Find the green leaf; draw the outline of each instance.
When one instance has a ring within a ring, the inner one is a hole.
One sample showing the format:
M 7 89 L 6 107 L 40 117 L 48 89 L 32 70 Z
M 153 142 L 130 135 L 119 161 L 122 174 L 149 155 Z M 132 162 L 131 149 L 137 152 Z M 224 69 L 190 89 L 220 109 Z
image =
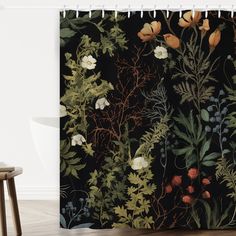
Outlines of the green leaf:
M 124 207 L 124 206 L 119 207 L 121 206 L 116 207 L 114 209 L 116 214 L 120 216 L 121 217 L 128 218 L 127 215 L 127 211 Z
M 67 228 L 67 224 L 65 219 L 63 215 L 61 213 L 60 216 L 60 224 L 61 224 L 63 228 Z
M 82 145 L 83 150 L 88 154 L 88 155 L 93 156 L 94 152 L 94 150 L 92 148 L 92 143 L 87 144 L 87 143 L 84 145 Z
M 70 38 L 72 37 L 77 33 L 69 28 L 64 28 L 60 30 L 60 37 L 63 38 Z
M 174 154 L 179 156 L 180 155 L 186 154 L 190 155 L 190 152 L 191 154 L 194 150 L 195 149 L 191 146 L 188 146 L 184 148 L 175 149 L 173 150 Z
M 202 147 L 201 146 L 200 155 L 200 159 L 201 161 L 204 157 L 206 153 L 209 149 L 210 147 L 211 139 L 210 139 L 206 141 L 205 141 Z
M 86 164 L 79 164 L 81 165 L 77 165 L 72 168 L 76 169 L 78 171 L 83 170 L 81 169 L 85 168 Z
M 209 203 L 203 200 L 200 200 L 202 203 L 205 209 L 205 213 L 207 221 L 206 220 L 207 225 L 207 229 L 210 229 L 211 227 L 211 208 L 209 204 L 207 204 Z
M 213 166 L 217 163 L 214 161 L 204 161 L 203 160 L 202 165 L 209 167 Z
M 196 224 L 198 229 L 201 228 L 200 217 L 199 218 L 198 213 L 196 209 L 195 211 L 194 207 L 191 213 L 191 215 L 193 219 Z
M 85 228 L 89 228 L 95 223 L 82 223 L 84 224 L 80 224 L 73 227 L 70 229 L 74 229 Z
M 134 173 L 130 173 L 128 177 L 129 181 L 131 182 L 129 183 L 136 184 L 134 185 L 140 184 L 141 180 L 139 176 Z
M 201 112 L 201 118 L 206 122 L 210 121 L 209 120 L 209 113 L 206 109 L 202 109 Z
M 204 157 L 204 161 L 214 160 L 215 159 L 219 157 L 220 157 L 221 154 L 219 153 L 213 152 L 215 153 L 210 153 L 210 154 Z
M 174 131 L 177 136 L 182 139 L 186 141 L 187 143 L 192 144 L 191 139 L 189 139 L 189 137 L 185 134 L 187 133 L 181 132 L 176 126 Z
M 194 165 L 197 161 L 196 155 L 194 154 L 190 155 L 192 156 L 185 156 L 186 164 L 187 168 L 189 168 Z
M 230 152 L 230 150 L 228 149 L 224 149 L 222 153 L 224 155 Z
M 60 39 L 60 46 L 63 47 L 64 47 L 66 43 L 65 40 L 64 41 L 61 37 Z
M 72 169 L 70 174 L 77 178 L 79 178 L 76 170 L 74 169 Z
M 81 159 L 79 158 L 74 158 L 76 159 L 71 159 L 66 162 L 70 165 L 74 165 L 80 162 Z

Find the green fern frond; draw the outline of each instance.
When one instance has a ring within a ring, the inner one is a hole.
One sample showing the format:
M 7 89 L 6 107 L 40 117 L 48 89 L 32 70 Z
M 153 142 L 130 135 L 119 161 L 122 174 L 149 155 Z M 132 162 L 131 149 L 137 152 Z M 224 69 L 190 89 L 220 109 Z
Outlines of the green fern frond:
M 235 202 L 236 200 L 236 172 L 233 167 L 234 167 L 233 164 L 226 160 L 225 157 L 221 157 L 217 163 L 216 172 L 216 176 L 218 180 L 220 180 L 221 183 L 225 183 L 227 188 L 232 191 L 227 195 L 227 196 L 234 199 Z
M 228 95 L 227 99 L 229 100 L 231 108 L 232 106 L 233 108 L 233 110 L 227 117 L 228 121 L 229 119 L 229 124 L 228 126 L 233 129 L 233 131 L 231 135 L 232 136 L 236 135 L 236 112 L 234 110 L 235 110 L 236 100 L 236 88 L 235 90 L 236 84 L 236 76 L 235 74 L 232 78 L 232 80 L 233 86 L 231 87 L 225 86 L 226 89 L 228 93 Z M 234 66 L 236 63 L 236 61 L 234 61 Z M 236 69 L 236 66 L 235 67 Z M 233 87 L 235 88 L 232 88 Z
M 167 124 L 168 119 L 165 117 L 166 118 L 162 118 L 160 122 L 158 122 L 148 131 L 141 137 L 142 145 L 146 147 L 141 149 L 146 150 L 144 154 L 145 154 L 151 150 L 154 146 L 155 143 L 159 143 L 162 138 L 166 136 L 165 135 L 169 129 L 168 125 Z M 140 154 L 140 151 L 138 151 L 139 149 L 135 152 Z
M 150 121 L 154 124 L 157 120 L 158 121 L 163 117 L 168 114 L 170 117 L 172 113 L 172 110 L 170 105 L 169 105 L 167 101 L 168 101 L 167 92 L 165 88 L 162 84 L 158 84 L 157 87 L 156 87 L 149 92 L 148 93 L 143 91 L 142 94 L 144 97 L 146 101 L 147 105 L 145 109 L 144 110 L 144 116 L 152 120 Z
M 139 170 L 131 172 L 128 177 L 128 180 L 130 184 L 128 188 L 128 200 L 124 206 L 118 206 L 113 209 L 119 218 L 118 223 L 113 224 L 114 227 L 123 227 L 128 225 L 137 228 L 152 228 L 154 223 L 154 219 L 149 214 L 151 204 L 149 199 L 156 189 L 156 185 L 152 182 L 153 174 L 151 169 L 151 165 L 153 158 L 151 155 L 151 152 L 154 147 L 154 143 L 159 143 L 162 138 L 164 138 L 169 128 L 167 124 L 168 120 L 168 117 L 163 117 L 160 121 L 155 124 L 150 130 L 143 135 L 141 139 L 141 143 L 134 156 L 136 157 L 141 156 L 148 162 L 148 166 Z
M 196 90 L 195 92 L 196 86 L 194 84 L 190 84 L 187 82 L 182 82 L 179 84 L 174 86 L 175 91 L 180 95 L 181 95 L 182 98 L 180 102 L 181 104 L 185 102 L 186 101 L 190 102 L 194 100 L 194 97 L 196 97 Z

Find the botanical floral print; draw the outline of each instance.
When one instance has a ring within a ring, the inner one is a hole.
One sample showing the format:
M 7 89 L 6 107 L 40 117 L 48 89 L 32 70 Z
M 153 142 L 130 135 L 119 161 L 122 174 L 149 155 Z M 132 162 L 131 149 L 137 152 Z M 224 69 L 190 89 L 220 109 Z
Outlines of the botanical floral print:
M 171 13 L 167 19 L 166 12 L 158 11 L 155 19 L 152 12 L 145 12 L 142 19 L 139 12 L 133 13 L 129 19 L 126 13 L 119 13 L 116 18 L 114 12 L 106 12 L 104 19 L 100 11 L 93 11 L 90 19 L 88 13 L 81 13 L 77 19 L 75 11 L 67 11 L 65 19 L 61 15 L 61 94 L 60 105 L 61 127 L 61 156 L 60 160 L 61 182 L 61 208 L 60 223 L 63 228 L 101 228 L 124 227 L 162 229 L 180 228 L 195 229 L 223 229 L 236 227 L 236 71 L 235 46 L 236 38 L 235 19 L 230 18 L 230 12 L 223 12 L 219 19 L 216 11 L 209 12 L 207 19 L 199 12 L 186 11 L 180 19 L 178 12 Z

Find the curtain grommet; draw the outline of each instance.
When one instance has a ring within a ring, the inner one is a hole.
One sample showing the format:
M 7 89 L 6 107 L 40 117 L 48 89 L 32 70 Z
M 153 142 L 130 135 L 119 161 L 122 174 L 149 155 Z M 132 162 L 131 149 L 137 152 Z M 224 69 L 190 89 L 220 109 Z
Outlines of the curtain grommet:
M 79 5 L 77 5 L 76 8 L 76 18 L 80 17 L 79 16 Z
M 90 4 L 89 9 L 89 18 L 93 17 L 92 16 L 92 6 Z
M 115 9 L 114 16 L 115 14 L 115 19 L 117 19 L 118 12 L 117 9 L 117 5 L 115 5 Z
M 205 18 L 208 18 L 208 5 L 206 5 L 205 8 Z
M 221 5 L 219 5 L 218 8 L 218 18 L 222 17 L 221 16 Z
M 169 16 L 169 4 L 167 6 L 166 13 L 166 17 L 168 20 Z
M 140 17 L 143 18 L 143 5 L 141 5 Z
M 234 16 L 234 5 L 232 5 L 231 16 L 232 19 Z
M 156 17 L 156 5 L 154 5 L 153 16 L 155 19 Z
M 130 13 L 131 9 L 130 11 L 131 8 L 129 4 L 128 9 L 128 18 L 130 18 Z
M 66 18 L 66 5 L 64 5 L 63 10 L 63 18 Z
M 179 12 L 179 18 L 182 18 L 182 5 L 180 5 Z
M 102 18 L 106 17 L 105 16 L 105 9 L 103 4 L 102 9 Z
M 194 19 L 195 13 L 195 5 L 193 5 L 192 12 L 192 16 Z

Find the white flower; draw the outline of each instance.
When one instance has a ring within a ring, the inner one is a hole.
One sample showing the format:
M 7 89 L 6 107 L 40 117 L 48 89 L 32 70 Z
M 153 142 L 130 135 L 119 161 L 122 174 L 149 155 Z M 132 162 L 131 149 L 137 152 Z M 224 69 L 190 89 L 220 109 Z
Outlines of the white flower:
M 145 157 L 138 157 L 132 160 L 131 168 L 134 170 L 138 170 L 144 168 L 146 168 L 148 166 L 148 162 L 143 158 Z
M 64 117 L 68 115 L 67 114 L 66 107 L 64 105 L 60 105 L 60 117 Z
M 83 135 L 79 134 L 78 134 L 72 137 L 72 144 L 71 142 L 72 146 L 80 145 L 81 147 L 82 143 L 86 142 L 86 141 Z
M 96 102 L 95 105 L 95 109 L 98 109 L 103 110 L 105 107 L 110 105 L 110 104 L 104 96 L 103 98 L 99 98 Z
M 157 46 L 154 51 L 154 56 L 159 59 L 164 59 L 168 57 L 168 53 L 166 48 L 159 46 Z
M 90 56 L 84 56 L 82 59 L 81 65 L 82 67 L 87 69 L 90 70 L 94 69 L 96 66 L 97 59 L 96 61 L 96 59 L 91 56 L 93 55 L 88 55 Z

